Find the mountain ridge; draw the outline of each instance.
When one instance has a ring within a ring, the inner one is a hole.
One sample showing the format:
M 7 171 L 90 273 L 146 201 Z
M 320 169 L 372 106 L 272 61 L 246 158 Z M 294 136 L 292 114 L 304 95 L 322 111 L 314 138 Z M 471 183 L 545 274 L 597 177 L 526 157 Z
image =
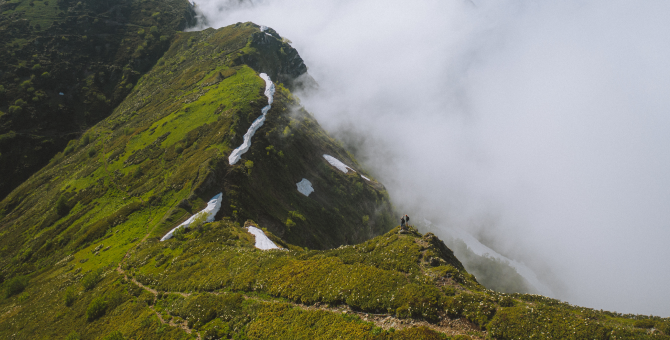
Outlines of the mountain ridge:
M 96 124 L 0 202 L 0 259 L 5 297 L 0 303 L 0 334 L 8 338 L 120 339 L 125 338 L 269 338 L 472 339 L 556 338 L 571 339 L 668 338 L 670 319 L 625 315 L 572 306 L 564 302 L 532 294 L 504 294 L 483 288 L 443 242 L 430 233 L 422 234 L 414 228 L 401 232 L 384 186 L 370 174 L 302 108 L 291 90 L 305 85 L 307 69 L 299 55 L 276 31 L 250 23 L 240 23 L 219 29 L 176 33 L 168 48 L 110 115 Z M 258 73 L 267 73 L 277 89 L 264 125 L 255 134 L 248 152 L 233 166 L 227 158 L 267 104 L 266 84 Z M 212 223 L 195 222 L 164 242 L 159 241 L 168 231 L 199 211 L 216 194 L 222 193 L 222 204 Z M 262 250 L 254 248 L 254 237 L 245 227 L 256 226 L 283 250 Z M 298 190 L 297 183 L 307 178 L 315 190 L 307 195 Z M 330 156 L 345 166 L 334 165 Z

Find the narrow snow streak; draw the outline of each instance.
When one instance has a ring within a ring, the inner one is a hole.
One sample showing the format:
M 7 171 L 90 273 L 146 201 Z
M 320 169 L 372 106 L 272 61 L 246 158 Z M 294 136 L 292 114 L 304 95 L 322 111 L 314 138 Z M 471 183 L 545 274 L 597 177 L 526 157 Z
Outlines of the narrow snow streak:
M 360 175 L 362 178 L 368 181 L 371 181 L 369 178 L 363 175 Z
M 236 164 L 240 159 L 242 155 L 248 151 L 251 145 L 251 140 L 257 129 L 261 127 L 264 123 L 267 113 L 270 109 L 275 91 L 275 86 L 268 75 L 262 72 L 259 76 L 266 82 L 266 88 L 264 93 L 268 100 L 268 105 L 262 109 L 262 115 L 253 122 L 246 133 L 243 138 L 243 143 L 229 155 L 229 164 L 232 165 Z
M 187 228 L 197 218 L 203 214 L 207 214 L 206 222 L 213 222 L 216 214 L 219 210 L 221 206 L 222 197 L 222 193 L 220 193 L 215 196 L 208 202 L 207 207 L 192 216 L 184 222 L 178 226 L 174 228 L 164 236 L 161 240 L 162 241 L 172 238 L 177 229 L 182 228 L 182 227 Z
M 310 181 L 304 178 L 297 184 L 296 183 L 298 191 L 306 196 L 309 196 L 314 190 Z
M 274 249 L 281 249 L 268 238 L 261 229 L 252 226 L 247 227 L 249 232 L 255 236 L 255 247 L 259 249 L 265 250 Z
M 346 173 L 348 172 L 348 169 L 352 171 L 356 172 L 354 169 L 346 165 L 337 159 L 329 155 L 324 154 L 323 156 L 330 164 L 338 169 L 343 172 Z

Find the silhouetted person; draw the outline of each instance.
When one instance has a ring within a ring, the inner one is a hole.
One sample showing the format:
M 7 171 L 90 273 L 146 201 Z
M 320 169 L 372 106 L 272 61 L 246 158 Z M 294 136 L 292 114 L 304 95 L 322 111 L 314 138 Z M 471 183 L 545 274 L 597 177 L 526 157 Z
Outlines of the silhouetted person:
M 403 215 L 401 218 L 401 230 L 405 230 L 406 228 L 405 222 L 405 218 Z
M 410 217 L 409 219 L 408 215 L 405 215 L 406 226 L 407 224 L 408 228 L 410 224 L 409 225 Z

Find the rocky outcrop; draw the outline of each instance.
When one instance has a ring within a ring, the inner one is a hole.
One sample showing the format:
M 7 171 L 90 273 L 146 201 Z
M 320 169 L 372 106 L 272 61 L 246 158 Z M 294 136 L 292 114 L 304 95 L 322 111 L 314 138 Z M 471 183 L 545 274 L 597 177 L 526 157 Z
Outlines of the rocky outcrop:
M 296 49 L 291 46 L 288 41 L 280 36 L 273 28 L 268 28 L 263 31 L 256 32 L 251 35 L 248 43 L 249 51 L 244 53 L 239 53 L 233 61 L 236 65 L 246 64 L 260 73 L 266 73 L 274 80 L 283 84 L 292 91 L 299 89 L 315 87 L 316 83 L 312 77 L 307 73 L 307 67 Z

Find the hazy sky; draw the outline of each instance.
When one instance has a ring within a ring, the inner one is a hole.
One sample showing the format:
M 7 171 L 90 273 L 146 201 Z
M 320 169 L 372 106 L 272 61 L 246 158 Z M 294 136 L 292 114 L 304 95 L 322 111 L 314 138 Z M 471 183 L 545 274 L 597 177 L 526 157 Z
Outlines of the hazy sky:
M 670 1 L 482 1 L 280 0 L 254 1 L 253 5 L 223 0 L 201 0 L 196 3 L 214 28 L 248 20 L 271 27 L 294 44 L 320 86 L 320 92 L 302 97 L 303 103 L 332 134 L 356 143 L 359 159 L 386 185 L 396 205 L 413 216 L 425 216 L 444 228 L 465 228 L 495 250 L 533 267 L 558 298 L 579 305 L 614 311 L 670 316 L 670 85 Z

